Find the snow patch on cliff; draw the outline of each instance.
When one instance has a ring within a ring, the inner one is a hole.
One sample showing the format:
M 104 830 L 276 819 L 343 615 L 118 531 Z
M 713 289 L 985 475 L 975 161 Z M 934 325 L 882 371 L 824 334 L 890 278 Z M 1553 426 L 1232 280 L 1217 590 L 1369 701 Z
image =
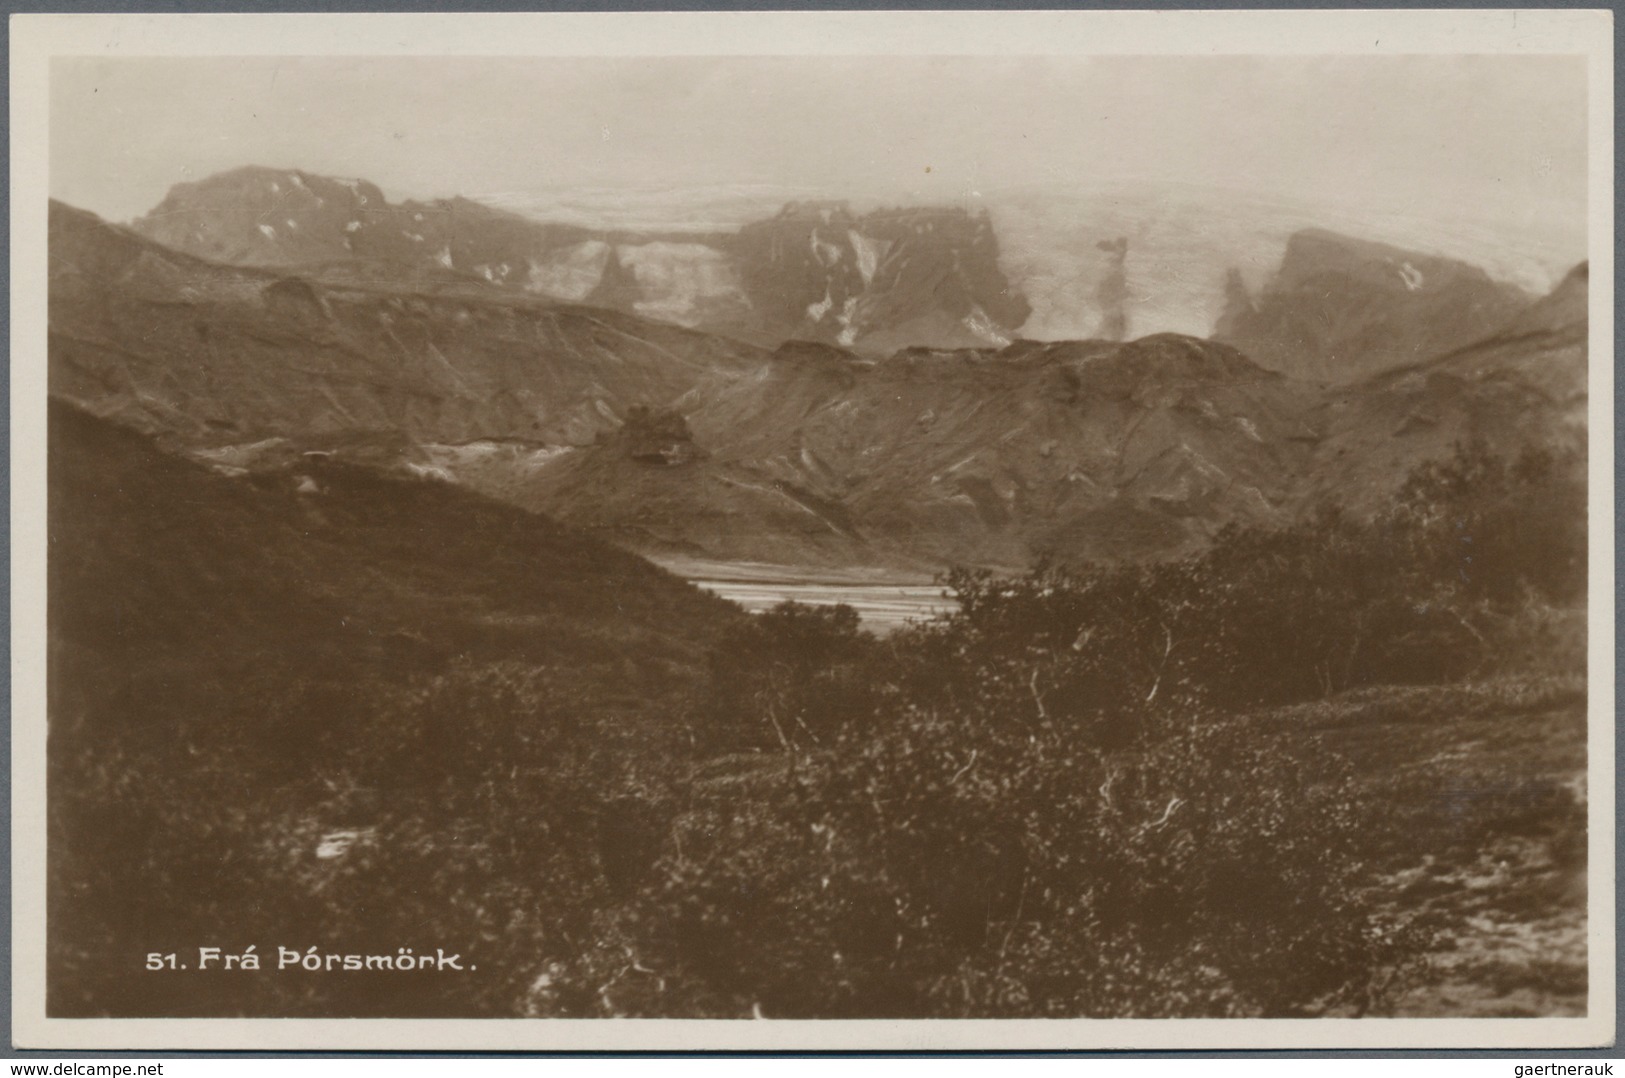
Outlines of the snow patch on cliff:
M 809 320 L 815 324 L 821 321 L 833 306 L 833 301 L 827 287 L 822 300 L 808 305 L 806 309 Z
M 871 284 L 888 245 L 883 241 L 871 238 L 855 230 L 849 230 L 848 237 L 853 249 L 860 274 L 866 287 Z
M 980 338 L 997 347 L 1006 347 L 1012 343 L 1012 338 L 978 305 L 973 304 L 971 311 L 960 320 L 965 328 Z
M 837 342 L 844 347 L 849 347 L 854 344 L 858 333 L 858 327 L 853 323 L 858 303 L 857 297 L 852 296 L 843 301 L 841 313 L 837 315 L 837 321 L 842 327 L 837 336 Z

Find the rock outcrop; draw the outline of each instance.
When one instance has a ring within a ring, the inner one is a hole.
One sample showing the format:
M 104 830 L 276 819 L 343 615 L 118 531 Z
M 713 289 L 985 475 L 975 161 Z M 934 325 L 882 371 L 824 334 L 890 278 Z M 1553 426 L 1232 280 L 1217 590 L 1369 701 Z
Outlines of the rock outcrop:
M 1301 378 L 1333 383 L 1350 383 L 1379 372 L 1413 364 L 1485 338 L 1500 329 L 1530 302 L 1531 297 L 1516 287 L 1492 280 L 1483 270 L 1465 263 L 1317 230 L 1303 230 L 1291 237 L 1278 270 L 1257 296 L 1251 295 L 1236 275 L 1226 281 L 1227 305 L 1216 324 L 1214 338 L 1241 349 L 1265 367 Z
M 950 348 L 1008 344 L 1031 310 L 999 269 L 997 240 L 987 216 L 958 209 L 896 209 L 855 216 L 844 203 L 792 203 L 773 219 L 745 226 L 735 241 L 741 272 L 758 319 L 776 335 L 814 339 L 869 352 L 888 352 L 911 344 Z

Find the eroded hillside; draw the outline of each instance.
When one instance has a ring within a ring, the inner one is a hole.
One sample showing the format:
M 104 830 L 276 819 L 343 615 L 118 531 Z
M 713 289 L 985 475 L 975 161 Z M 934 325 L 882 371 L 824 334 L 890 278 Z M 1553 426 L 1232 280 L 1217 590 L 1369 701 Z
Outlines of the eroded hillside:
M 1279 374 L 1231 345 L 1165 333 L 1135 341 L 1026 342 L 981 349 L 903 349 L 878 360 L 829 343 L 791 342 L 773 351 L 609 310 L 557 303 L 456 278 L 344 280 L 265 268 L 228 267 L 176 252 L 65 206 L 52 207 L 51 391 L 92 411 L 165 436 L 223 471 L 264 468 L 316 451 L 456 482 L 585 527 L 636 551 L 660 557 L 929 570 L 957 562 L 1017 568 L 1041 559 L 1158 557 L 1200 548 L 1225 523 L 1281 524 L 1331 502 L 1368 513 L 1384 505 L 1415 467 L 1478 439 L 1512 459 L 1531 446 L 1576 461 L 1585 441 L 1585 271 L 1464 346 L 1330 389 Z M 1416 313 L 1382 304 L 1378 288 L 1366 300 L 1402 322 Z M 822 236 L 822 215 L 796 225 Z

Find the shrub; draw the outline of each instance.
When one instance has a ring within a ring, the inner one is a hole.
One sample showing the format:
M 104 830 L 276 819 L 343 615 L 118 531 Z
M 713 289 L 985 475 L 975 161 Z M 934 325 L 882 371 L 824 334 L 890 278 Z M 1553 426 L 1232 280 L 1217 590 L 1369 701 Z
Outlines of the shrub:
M 869 686 L 863 670 L 875 647 L 874 640 L 860 629 L 859 616 L 849 605 L 815 606 L 784 602 L 730 631 L 711 655 L 705 729 L 713 746 L 731 749 L 761 747 L 806 749 L 821 744 L 837 729 L 868 709 Z
M 650 894 L 646 952 L 690 1003 L 720 1017 L 760 1011 L 774 1017 L 917 1017 L 1303 1015 L 1375 1010 L 1424 943 L 1419 931 L 1381 922 L 1359 879 L 1357 798 L 1347 774 L 1321 761 L 1309 767 L 1281 739 L 1260 743 L 1220 724 L 1174 722 L 1167 714 L 1132 746 L 1108 751 L 1053 720 L 955 709 L 893 713 L 867 730 L 854 730 L 748 805 L 713 804 L 684 828 L 681 856 L 667 858 L 662 884 Z

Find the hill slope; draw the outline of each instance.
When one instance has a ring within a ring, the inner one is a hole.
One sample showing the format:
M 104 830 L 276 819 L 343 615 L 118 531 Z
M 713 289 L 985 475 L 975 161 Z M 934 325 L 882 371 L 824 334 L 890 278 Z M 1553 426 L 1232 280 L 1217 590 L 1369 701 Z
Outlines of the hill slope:
M 166 453 L 141 435 L 53 400 L 50 415 L 50 622 L 53 639 L 99 657 L 105 684 L 182 664 L 206 680 L 219 660 L 248 665 L 274 653 L 325 668 L 350 664 L 404 672 L 428 669 L 457 657 L 601 664 L 662 676 L 696 660 L 702 640 L 730 623 L 732 608 L 635 557 L 551 521 L 447 484 L 396 477 L 321 457 L 235 479 Z
M 324 894 L 355 921 L 327 934 L 355 947 L 380 920 L 398 912 L 419 926 L 460 896 L 436 890 L 450 871 L 467 871 L 470 834 L 516 841 L 466 804 L 488 788 L 471 781 L 449 790 L 465 802 L 452 808 L 441 777 L 481 762 L 512 780 L 520 749 L 549 758 L 554 784 L 540 791 L 527 771 L 524 806 L 569 799 L 572 760 L 549 746 L 589 743 L 626 770 L 671 751 L 717 638 L 745 619 L 740 611 L 636 558 L 544 519 L 441 483 L 396 479 L 328 460 L 232 479 L 161 452 L 147 438 L 53 401 L 49 419 L 50 1013 L 57 1016 L 322 1012 L 309 987 L 281 979 L 193 972 L 155 980 L 129 958 L 153 950 L 195 955 L 204 943 L 241 946 L 318 932 Z M 399 844 L 390 863 L 416 880 L 349 901 L 323 890 L 367 874 L 366 856 L 343 858 L 348 842 L 404 814 L 438 830 L 432 851 Z M 358 993 L 388 1014 L 404 985 L 378 976 Z M 596 857 L 591 820 L 571 830 L 571 856 Z M 485 873 L 483 896 L 525 877 Z
M 744 345 L 602 310 L 562 307 L 510 292 L 444 292 L 399 286 L 336 284 L 265 270 L 223 266 L 173 251 L 75 209 L 52 203 L 50 254 L 51 391 L 135 426 L 217 441 L 380 432 L 428 443 L 499 437 L 569 445 L 616 426 L 631 404 L 666 405 L 712 374 L 749 370 L 760 354 Z
M 613 441 L 558 457 L 512 495 L 649 552 L 767 560 L 789 532 L 797 561 L 852 562 L 859 548 L 884 560 L 1022 565 L 1045 553 L 1069 557 L 1145 557 L 1188 549 L 1225 522 L 1280 520 L 1308 453 L 1299 414 L 1307 403 L 1303 389 L 1258 368 L 1234 350 L 1189 338 L 1164 335 L 1124 345 L 1101 342 L 1018 346 L 998 352 L 906 352 L 877 364 L 832 350 L 785 349 L 762 374 L 680 402 L 698 450 L 691 461 L 663 468 L 637 462 Z M 764 518 L 774 522 L 770 535 L 755 531 Z
M 1466 347 L 1332 391 L 1311 420 L 1325 432 L 1306 484 L 1305 498 L 1314 503 L 1334 502 L 1358 510 L 1381 508 L 1418 463 L 1449 457 L 1456 446 L 1479 442 L 1510 460 L 1531 449 L 1555 456 L 1583 470 L 1587 448 L 1588 359 L 1588 266 L 1576 267 L 1552 292 L 1524 309 L 1501 330 Z

